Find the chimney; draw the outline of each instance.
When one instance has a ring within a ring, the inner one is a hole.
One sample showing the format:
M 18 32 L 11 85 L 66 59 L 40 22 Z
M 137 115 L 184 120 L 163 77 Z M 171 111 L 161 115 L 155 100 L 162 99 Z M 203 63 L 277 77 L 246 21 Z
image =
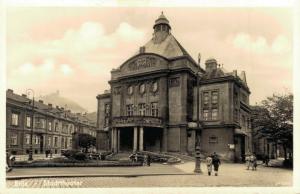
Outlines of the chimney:
M 12 89 L 8 89 L 7 92 L 9 93 L 13 93 L 13 90 Z
M 28 96 L 25 94 L 21 94 L 23 95 L 21 96 L 26 98 Z
M 77 116 L 80 116 L 82 114 L 80 113 L 76 113 Z
M 144 46 L 140 47 L 139 53 L 140 52 L 141 53 L 145 53 L 145 46 Z
M 246 75 L 245 71 L 241 71 L 241 73 L 240 77 L 243 82 L 247 85 L 246 76 Z
M 237 70 L 233 70 L 233 76 L 236 77 L 237 77 Z
M 50 103 L 48 103 L 48 105 L 51 109 L 52 108 L 52 104 Z
M 60 109 L 64 111 L 64 107 L 60 107 L 62 108 Z
M 60 109 L 59 106 L 56 106 L 56 109 Z
M 43 103 L 43 100 L 39 100 L 40 103 Z
M 216 59 L 212 58 L 208 59 L 205 61 L 205 70 L 208 72 L 210 72 L 214 70 L 215 69 L 217 69 L 217 63 Z

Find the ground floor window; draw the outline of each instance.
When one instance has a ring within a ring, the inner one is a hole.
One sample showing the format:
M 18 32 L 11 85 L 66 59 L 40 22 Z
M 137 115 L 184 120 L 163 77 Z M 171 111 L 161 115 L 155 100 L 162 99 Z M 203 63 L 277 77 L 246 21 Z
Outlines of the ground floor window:
M 12 134 L 11 137 L 11 145 L 17 145 L 18 141 L 17 143 L 17 138 L 18 138 L 17 134 Z
M 26 134 L 25 137 L 25 142 L 26 144 L 30 144 L 30 139 L 31 135 L 30 134 Z
M 218 143 L 218 137 L 214 136 L 210 136 L 209 138 L 209 142 L 210 144 L 214 144 Z

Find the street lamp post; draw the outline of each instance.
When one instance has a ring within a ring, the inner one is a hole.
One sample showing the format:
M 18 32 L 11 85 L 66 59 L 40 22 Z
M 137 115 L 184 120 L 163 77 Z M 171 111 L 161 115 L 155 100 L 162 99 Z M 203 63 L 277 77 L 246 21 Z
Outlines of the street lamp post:
M 197 127 L 196 131 L 199 133 L 196 136 L 197 140 L 196 141 L 196 147 L 195 164 L 195 168 L 194 172 L 197 173 L 202 173 L 201 166 L 200 149 L 200 140 L 199 136 L 200 128 L 200 120 L 199 115 L 200 117 L 199 106 L 200 101 L 199 97 L 199 93 L 200 77 L 200 71 L 198 71 L 196 75 L 197 81 Z
M 31 92 L 32 94 L 32 111 L 31 126 L 30 141 L 29 156 L 28 160 L 31 161 L 33 160 L 33 138 L 34 122 L 34 90 L 30 89 L 28 89 L 27 88 L 26 93 L 28 96 Z

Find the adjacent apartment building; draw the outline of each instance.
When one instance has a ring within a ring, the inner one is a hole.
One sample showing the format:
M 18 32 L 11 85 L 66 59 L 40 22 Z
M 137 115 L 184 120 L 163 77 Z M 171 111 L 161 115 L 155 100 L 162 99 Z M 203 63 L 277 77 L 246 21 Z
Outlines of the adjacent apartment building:
M 50 150 L 55 154 L 60 153 L 62 149 L 72 149 L 73 133 L 86 133 L 96 137 L 96 125 L 87 118 L 86 118 L 84 114 L 77 113 L 77 114 L 58 106 L 55 107 L 51 104 L 44 104 L 42 100 L 35 101 L 33 107 L 32 99 L 28 98 L 25 94 L 20 95 L 16 94 L 9 88 L 6 93 L 6 147 L 9 152 L 13 154 L 28 154 L 29 152 L 31 137 L 31 130 L 33 130 L 32 142 L 33 154 L 43 154 Z
M 247 84 L 245 71 L 238 75 L 237 71 L 227 72 L 215 59 L 211 58 L 205 61 L 205 67 L 201 67 L 199 58 L 197 63 L 171 33 L 171 26 L 168 20 L 162 13 L 156 21 L 153 27 L 153 35 L 149 42 L 142 46 L 136 54 L 132 56 L 117 68 L 111 71 L 110 89 L 97 96 L 98 103 L 97 122 L 97 149 L 109 149 L 115 152 L 149 151 L 158 152 L 176 152 L 193 154 L 198 144 L 203 154 L 210 154 L 216 151 L 222 158 L 234 161 L 243 161 L 246 152 L 252 150 L 249 100 L 250 90 Z

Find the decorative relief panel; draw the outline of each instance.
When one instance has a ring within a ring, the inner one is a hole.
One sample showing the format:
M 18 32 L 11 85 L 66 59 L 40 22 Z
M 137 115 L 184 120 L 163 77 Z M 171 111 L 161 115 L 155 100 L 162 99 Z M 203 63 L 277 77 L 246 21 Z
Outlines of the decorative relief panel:
M 114 95 L 120 95 L 121 89 L 121 88 L 119 85 L 118 87 L 114 87 L 113 92 Z
M 133 61 L 129 64 L 128 65 L 128 70 L 130 71 L 134 71 L 146 68 L 155 67 L 157 63 L 157 59 L 153 57 L 145 57 L 143 58 L 139 58 Z
M 179 77 L 175 77 L 177 78 L 170 78 L 169 81 L 169 87 L 176 87 L 180 86 L 180 81 Z

